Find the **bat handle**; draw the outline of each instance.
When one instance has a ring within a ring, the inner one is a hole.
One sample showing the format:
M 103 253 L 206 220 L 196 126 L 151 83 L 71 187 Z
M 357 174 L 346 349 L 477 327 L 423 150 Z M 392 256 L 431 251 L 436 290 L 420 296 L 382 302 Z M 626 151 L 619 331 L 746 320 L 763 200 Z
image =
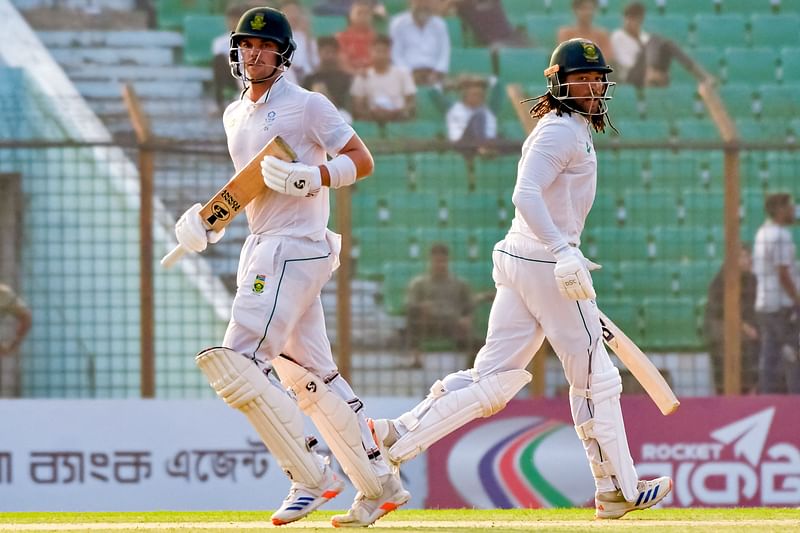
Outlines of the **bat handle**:
M 186 253 L 186 249 L 179 244 L 173 248 L 173 250 L 163 257 L 160 262 L 163 267 L 167 269 L 171 267 Z

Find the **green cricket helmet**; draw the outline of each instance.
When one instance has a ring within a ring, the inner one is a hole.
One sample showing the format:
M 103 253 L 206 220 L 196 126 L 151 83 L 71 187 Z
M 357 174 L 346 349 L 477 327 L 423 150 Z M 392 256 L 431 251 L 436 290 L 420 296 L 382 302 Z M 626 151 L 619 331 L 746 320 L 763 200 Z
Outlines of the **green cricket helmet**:
M 604 102 L 612 98 L 607 90 L 616 84 L 608 81 L 608 74 L 614 71 L 612 67 L 607 63 L 601 50 L 594 42 L 583 38 L 575 38 L 563 42 L 558 45 L 551 56 L 549 67 L 543 71 L 548 83 L 548 92 L 554 97 L 560 101 L 573 98 L 569 96 L 569 84 L 564 83 L 563 79 L 568 74 L 576 72 L 598 72 L 603 73 L 604 93 L 600 96 Z M 604 109 L 603 114 L 608 111 Z
M 233 75 L 238 78 L 243 79 L 244 73 L 242 67 L 242 61 L 239 56 L 238 47 L 241 40 L 247 37 L 254 37 L 264 39 L 275 43 L 278 47 L 278 53 L 282 59 L 279 64 L 285 71 L 291 64 L 292 56 L 297 47 L 293 38 L 292 29 L 286 16 L 279 10 L 269 7 L 257 7 L 246 11 L 240 19 L 230 38 L 230 54 L 229 61 Z

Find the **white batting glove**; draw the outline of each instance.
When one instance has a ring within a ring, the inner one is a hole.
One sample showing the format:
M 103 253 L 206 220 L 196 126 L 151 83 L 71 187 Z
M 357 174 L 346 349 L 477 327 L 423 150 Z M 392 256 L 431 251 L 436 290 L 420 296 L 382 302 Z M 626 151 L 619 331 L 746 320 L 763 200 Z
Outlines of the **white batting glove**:
M 262 174 L 266 186 L 280 193 L 295 196 L 314 196 L 321 187 L 321 175 L 318 167 L 296 162 L 287 162 L 272 156 L 265 156 L 261 163 Z
M 178 242 L 182 247 L 193 252 L 201 252 L 206 249 L 207 245 L 215 243 L 221 239 L 225 232 L 225 227 L 218 231 L 207 231 L 199 214 L 202 204 L 196 203 L 187 210 L 178 220 L 175 227 L 175 231 Z
M 586 259 L 578 248 L 570 246 L 554 252 L 557 261 L 554 270 L 555 279 L 559 290 L 564 297 L 574 300 L 596 299 L 596 295 L 591 278 L 590 271 L 597 270 L 603 267 L 598 264 Z

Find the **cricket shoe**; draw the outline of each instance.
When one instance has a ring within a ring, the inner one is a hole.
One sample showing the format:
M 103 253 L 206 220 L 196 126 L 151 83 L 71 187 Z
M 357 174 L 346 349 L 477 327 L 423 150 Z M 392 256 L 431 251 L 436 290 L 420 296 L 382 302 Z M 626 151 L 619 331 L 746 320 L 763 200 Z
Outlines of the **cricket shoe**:
M 382 517 L 409 501 L 410 493 L 403 488 L 399 474 L 394 472 L 381 476 L 382 493 L 376 498 L 367 498 L 359 491 L 350 509 L 346 514 L 332 516 L 331 522 L 334 527 L 365 527 L 369 526 Z
M 344 482 L 337 477 L 329 464 L 326 463 L 322 481 L 318 487 L 312 488 L 298 482 L 293 482 L 287 496 L 278 510 L 274 512 L 271 518 L 273 525 L 278 526 L 302 519 L 325 503 L 337 496 L 344 488 Z
M 389 455 L 389 448 L 398 440 L 399 436 L 396 428 L 391 420 L 385 419 L 375 419 L 367 418 L 367 423 L 374 441 L 378 447 L 381 454 L 389 466 L 395 471 L 399 468 L 399 463 L 394 462 Z
M 630 511 L 645 509 L 657 504 L 672 490 L 673 484 L 671 478 L 666 476 L 650 480 L 639 480 L 637 486 L 638 496 L 635 502 L 630 502 L 625 499 L 621 490 L 596 493 L 595 499 L 596 509 L 596 519 L 616 519 L 620 518 Z

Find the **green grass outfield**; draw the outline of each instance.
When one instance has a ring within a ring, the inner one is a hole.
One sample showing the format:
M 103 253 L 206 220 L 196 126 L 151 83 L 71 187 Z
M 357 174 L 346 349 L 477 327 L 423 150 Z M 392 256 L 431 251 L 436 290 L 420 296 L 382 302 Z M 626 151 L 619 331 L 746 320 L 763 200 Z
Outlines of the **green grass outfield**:
M 732 509 L 663 509 L 634 512 L 620 520 L 594 521 L 592 509 L 502 510 L 400 510 L 379 521 L 370 531 L 387 533 L 433 531 L 438 533 L 488 531 L 495 533 L 529 531 L 576 531 L 599 530 L 609 531 L 652 530 L 674 532 L 728 533 L 732 531 L 763 532 L 800 532 L 800 509 L 750 508 Z M 159 533 L 197 531 L 205 533 L 220 532 L 254 532 L 274 528 L 269 521 L 270 512 L 220 512 L 92 513 L 0 513 L 0 531 L 54 531 L 113 532 L 118 533 L 150 531 Z M 301 529 L 305 531 L 332 530 L 329 521 L 332 511 L 318 511 L 301 521 L 279 528 L 283 530 Z

